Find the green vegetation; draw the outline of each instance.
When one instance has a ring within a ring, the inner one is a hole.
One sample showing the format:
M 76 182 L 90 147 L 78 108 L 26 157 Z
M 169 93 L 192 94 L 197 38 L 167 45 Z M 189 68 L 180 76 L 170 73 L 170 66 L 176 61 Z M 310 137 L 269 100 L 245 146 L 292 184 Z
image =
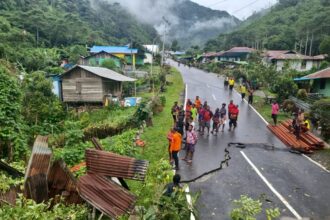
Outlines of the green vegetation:
M 262 202 L 259 201 L 261 200 L 255 200 L 251 198 L 246 195 L 241 195 L 240 199 L 239 200 L 235 200 L 234 199 L 233 204 L 235 207 L 231 212 L 230 216 L 232 220 L 256 220 L 257 215 L 259 215 L 262 211 Z M 280 212 L 278 208 L 274 208 L 276 209 L 265 209 L 266 214 L 266 218 L 267 220 L 271 220 L 279 217 L 280 216 Z
M 22 220 L 41 219 L 55 220 L 59 219 L 78 220 L 83 219 L 87 219 L 87 207 L 84 205 L 68 205 L 63 202 L 58 203 L 54 205 L 51 201 L 46 202 L 37 204 L 37 203 L 30 199 L 26 199 L 21 193 L 16 201 L 16 206 L 12 206 L 11 204 L 5 204 L 1 206 L 0 213 L 0 219 L 18 219 Z
M 318 126 L 321 126 L 322 128 L 321 133 L 325 140 L 325 141 L 329 141 L 330 139 L 330 100 L 329 98 L 327 99 L 322 99 L 318 101 L 315 102 L 312 107 L 312 116 L 316 119 Z
M 309 54 L 310 46 L 312 54 L 326 53 L 329 54 L 329 39 L 330 31 L 329 27 L 330 19 L 328 15 L 330 8 L 329 1 L 323 0 L 281 0 L 269 10 L 264 13 L 260 13 L 259 16 L 255 16 L 241 25 L 237 30 L 226 34 L 222 34 L 217 38 L 207 42 L 205 48 L 208 51 L 218 51 L 228 49 L 234 46 L 245 46 L 256 47 L 260 49 L 286 50 L 295 49 L 300 52 Z M 307 41 L 307 49 L 306 46 L 306 39 Z

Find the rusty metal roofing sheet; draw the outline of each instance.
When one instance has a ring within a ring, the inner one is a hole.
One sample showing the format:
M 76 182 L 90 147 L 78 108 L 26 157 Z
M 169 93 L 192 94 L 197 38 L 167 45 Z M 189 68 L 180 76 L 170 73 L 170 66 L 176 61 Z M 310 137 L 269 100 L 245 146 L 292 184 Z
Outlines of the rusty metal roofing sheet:
M 149 162 L 144 160 L 138 160 L 134 158 L 123 156 L 109 152 L 102 151 L 93 149 L 86 149 L 85 155 L 87 168 L 88 173 L 93 173 L 106 176 L 114 177 L 118 177 L 131 179 L 138 180 L 144 180 Z
M 75 177 L 72 174 L 67 167 L 64 161 L 60 160 L 56 161 L 55 161 L 50 169 L 48 176 L 49 198 L 53 198 L 57 195 L 60 195 L 64 197 L 66 202 L 70 204 L 73 204 L 82 203 L 83 200 L 80 197 L 77 190 Z
M 25 192 L 27 197 L 35 200 L 36 202 L 40 202 L 48 199 L 48 190 L 47 177 L 50 165 L 50 163 L 52 152 L 48 147 L 47 138 L 48 137 L 38 136 L 35 141 L 31 155 L 29 161 L 25 175 Z
M 94 207 L 105 214 L 113 218 L 117 218 L 122 215 L 130 213 L 133 209 L 136 201 L 136 197 L 131 193 L 105 177 L 99 175 L 93 174 L 87 174 L 87 175 L 80 177 L 77 184 L 79 193 L 81 197 Z

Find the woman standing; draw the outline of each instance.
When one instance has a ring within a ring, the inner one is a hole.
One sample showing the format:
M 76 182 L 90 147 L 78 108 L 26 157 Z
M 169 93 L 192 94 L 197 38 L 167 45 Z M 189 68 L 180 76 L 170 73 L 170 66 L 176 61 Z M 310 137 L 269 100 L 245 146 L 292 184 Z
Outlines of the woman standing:
M 277 116 L 279 112 L 279 106 L 276 100 L 274 102 L 273 100 L 272 107 L 272 116 L 275 127 L 277 124 Z

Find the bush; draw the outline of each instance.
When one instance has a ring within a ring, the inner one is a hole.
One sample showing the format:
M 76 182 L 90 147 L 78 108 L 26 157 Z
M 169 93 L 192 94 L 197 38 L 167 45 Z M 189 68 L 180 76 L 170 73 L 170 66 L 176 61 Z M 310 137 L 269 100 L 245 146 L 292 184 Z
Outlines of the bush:
M 298 98 L 303 100 L 307 98 L 307 93 L 306 89 L 299 89 L 297 93 L 297 98 Z
M 286 99 L 290 97 L 288 96 L 295 95 L 296 95 L 298 88 L 297 86 L 291 78 L 282 76 L 283 77 L 278 77 L 274 82 L 270 88 L 271 88 L 271 92 L 276 93 L 278 96 L 279 101 L 285 100 Z
M 287 99 L 283 101 L 282 108 L 285 112 L 290 112 L 290 113 L 295 111 L 296 109 L 295 103 L 291 100 Z
M 317 101 L 312 105 L 311 112 L 312 117 L 319 123 L 317 123 L 321 128 L 321 134 L 326 141 L 330 140 L 330 98 L 326 99 L 322 99 Z

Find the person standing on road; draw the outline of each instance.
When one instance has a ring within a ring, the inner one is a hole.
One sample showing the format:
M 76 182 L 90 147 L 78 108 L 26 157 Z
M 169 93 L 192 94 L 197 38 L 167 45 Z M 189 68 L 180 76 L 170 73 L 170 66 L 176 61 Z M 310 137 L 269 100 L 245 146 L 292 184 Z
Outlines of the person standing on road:
M 216 136 L 219 130 L 220 122 L 220 112 L 219 108 L 217 108 L 212 118 L 213 122 L 211 134 L 214 134 L 214 131 Z
M 197 108 L 198 112 L 201 107 L 201 101 L 199 97 L 200 96 L 196 96 L 194 104 L 195 104 L 195 107 Z
M 221 132 L 224 132 L 224 129 L 226 121 L 226 116 L 227 112 L 226 109 L 226 105 L 227 104 L 223 103 L 221 108 L 219 112 L 220 114 L 220 126 L 222 126 L 222 128 Z
M 198 119 L 199 127 L 198 131 L 201 132 L 204 130 L 204 125 L 205 127 L 203 118 L 204 116 L 205 109 L 206 108 L 202 107 L 199 109 L 198 115 Z
M 235 103 L 234 105 L 233 100 L 230 100 L 230 102 L 228 106 L 228 118 L 230 118 L 230 116 L 231 110 L 235 107 Z
M 210 106 L 205 105 L 207 106 L 204 108 L 206 108 L 203 115 L 203 122 L 204 126 L 202 130 L 202 136 L 204 133 L 204 129 L 207 128 L 207 136 L 209 136 L 210 128 L 210 122 L 213 116 L 213 114 L 211 110 L 210 111 Z
M 193 155 L 195 150 L 195 146 L 198 140 L 196 132 L 193 129 L 193 125 L 190 125 L 188 130 L 187 132 L 186 149 L 186 155 L 184 159 L 186 162 L 191 164 L 192 163 Z
M 226 76 L 224 81 L 224 85 L 225 89 L 228 87 L 229 83 L 229 78 L 230 77 Z
M 229 131 L 233 130 L 232 129 L 232 126 L 234 131 L 237 126 L 237 122 L 239 113 L 238 105 L 235 105 L 232 109 L 230 114 L 229 123 Z
M 170 149 L 171 154 L 173 161 L 174 159 L 175 165 L 175 169 L 178 170 L 179 170 L 179 166 L 178 153 L 181 149 L 182 138 L 181 134 L 176 130 L 178 129 L 173 129 L 172 134 L 172 139 Z
M 253 103 L 253 95 L 254 91 L 252 87 L 251 86 L 248 90 L 248 102 L 251 106 Z
M 243 101 L 246 95 L 247 89 L 245 85 L 246 84 L 242 84 L 240 87 L 241 96 L 242 100 Z
M 274 100 L 272 104 L 272 117 L 275 127 L 277 124 L 277 118 L 279 111 L 279 106 L 276 100 Z
M 192 103 L 190 99 L 188 99 L 186 105 L 186 111 L 190 111 L 192 106 Z
M 173 135 L 174 128 L 171 128 L 167 135 L 167 138 L 169 142 L 168 145 L 169 159 L 170 163 L 172 163 L 172 155 L 170 151 L 171 143 L 172 143 Z
M 234 87 L 235 81 L 233 77 L 232 76 L 229 80 L 229 87 L 231 93 Z
M 197 118 L 198 112 L 197 108 L 196 108 L 195 104 L 192 104 L 191 112 L 191 116 L 193 120 L 193 121 Z

